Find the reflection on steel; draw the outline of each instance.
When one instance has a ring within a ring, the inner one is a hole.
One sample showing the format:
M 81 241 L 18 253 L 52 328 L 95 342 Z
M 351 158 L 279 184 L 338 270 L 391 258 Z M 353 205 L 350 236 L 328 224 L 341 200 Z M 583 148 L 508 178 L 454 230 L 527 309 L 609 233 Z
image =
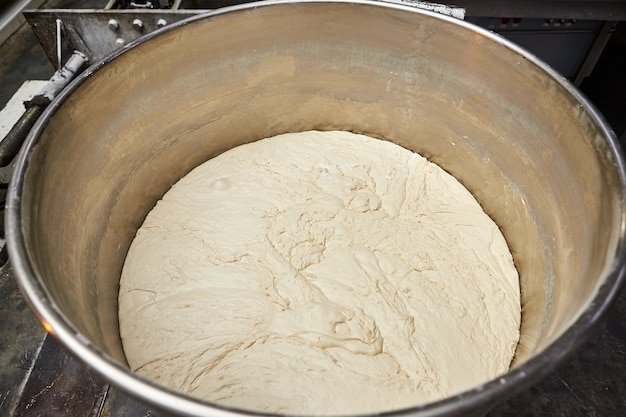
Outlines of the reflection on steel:
M 394 3 L 406 5 L 411 7 L 415 7 L 420 9 L 432 11 L 457 18 L 463 20 L 465 17 L 466 10 L 461 7 L 450 6 L 445 4 L 414 0 L 385 0 L 383 1 Z

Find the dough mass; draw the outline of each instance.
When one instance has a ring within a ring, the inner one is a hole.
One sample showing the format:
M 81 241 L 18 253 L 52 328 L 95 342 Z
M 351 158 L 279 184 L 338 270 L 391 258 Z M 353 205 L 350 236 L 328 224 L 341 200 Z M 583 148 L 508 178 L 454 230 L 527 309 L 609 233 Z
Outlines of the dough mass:
M 132 244 L 124 266 L 119 297 L 120 331 L 130 368 L 156 382 L 195 397 L 233 407 L 275 413 L 331 415 L 381 412 L 409 407 L 454 395 L 507 372 L 519 338 L 520 307 L 518 275 L 502 233 L 469 193 L 456 179 L 420 156 L 392 143 L 345 132 L 307 132 L 283 135 L 237 147 L 201 165 L 177 183 L 150 212 Z

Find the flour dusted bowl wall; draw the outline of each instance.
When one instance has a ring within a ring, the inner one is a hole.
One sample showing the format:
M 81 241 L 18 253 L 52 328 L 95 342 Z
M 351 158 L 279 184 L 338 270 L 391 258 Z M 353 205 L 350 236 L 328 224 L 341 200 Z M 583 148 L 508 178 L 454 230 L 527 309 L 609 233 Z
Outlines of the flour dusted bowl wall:
M 139 378 L 127 369 L 119 335 L 117 316 L 117 295 L 120 273 L 128 247 L 148 211 L 172 184 L 200 163 L 236 145 L 283 133 L 310 130 L 348 130 L 394 141 L 429 158 L 458 178 L 474 195 L 501 228 L 509 244 L 521 277 L 523 313 L 520 344 L 511 371 L 500 379 L 443 401 L 396 413 L 418 415 L 460 415 L 483 410 L 537 380 L 580 343 L 611 302 L 623 280 L 624 196 L 624 162 L 613 133 L 589 104 L 573 87 L 536 59 L 501 38 L 455 19 L 398 5 L 371 2 L 315 1 L 295 2 L 281 1 L 231 7 L 196 17 L 145 36 L 87 70 L 56 99 L 33 130 L 21 156 L 11 188 L 7 207 L 9 248 L 14 270 L 30 304 L 46 328 L 72 353 L 106 377 L 111 383 L 158 409 L 181 415 L 232 415 L 244 413 L 193 400 Z

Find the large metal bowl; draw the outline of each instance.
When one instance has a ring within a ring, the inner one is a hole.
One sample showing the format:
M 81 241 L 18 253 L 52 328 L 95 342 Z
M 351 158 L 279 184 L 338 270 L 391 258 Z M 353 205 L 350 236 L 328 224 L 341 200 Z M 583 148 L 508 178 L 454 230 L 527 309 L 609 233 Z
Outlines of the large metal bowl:
M 319 129 L 349 130 L 390 140 L 430 158 L 458 178 L 474 195 L 503 230 L 520 273 L 523 305 L 522 336 L 511 371 L 496 380 L 443 401 L 392 413 L 425 416 L 464 415 L 485 410 L 540 378 L 577 346 L 613 300 L 624 277 L 625 164 L 613 133 L 592 106 L 565 80 L 535 58 L 500 37 L 458 20 L 404 6 L 366 1 L 280 2 L 231 7 L 193 18 L 143 37 L 87 70 L 56 99 L 33 130 L 22 153 L 10 190 L 7 210 L 9 251 L 15 273 L 29 302 L 46 328 L 70 351 L 119 388 L 158 409 L 180 415 L 229 416 L 246 413 L 205 403 L 153 384 L 128 371 L 118 330 L 117 298 L 120 273 L 129 244 L 148 211 L 172 184 L 201 162 L 237 145 L 285 132 Z

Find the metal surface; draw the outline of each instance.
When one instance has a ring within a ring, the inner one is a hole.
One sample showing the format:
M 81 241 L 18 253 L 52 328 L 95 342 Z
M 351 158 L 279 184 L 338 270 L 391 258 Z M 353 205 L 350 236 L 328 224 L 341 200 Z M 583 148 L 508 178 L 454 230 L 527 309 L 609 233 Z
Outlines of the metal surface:
M 69 56 L 73 50 L 79 50 L 89 57 L 90 62 L 98 62 L 115 50 L 147 33 L 164 26 L 203 12 L 203 10 L 159 10 L 26 10 L 23 14 L 38 39 L 50 61 L 58 68 L 56 56 L 57 50 L 56 21 L 60 20 L 62 24 L 61 50 L 64 56 Z
M 468 21 L 496 32 L 531 52 L 551 66 L 562 75 L 573 81 L 575 85 L 580 85 L 584 79 L 589 75 L 612 32 L 615 26 L 615 22 L 594 21 L 570 19 L 506 18 L 482 17 L 468 17 Z
M 626 0 L 455 0 L 454 5 L 466 8 L 468 15 L 474 16 L 536 18 L 600 20 L 607 20 L 611 21 L 626 20 Z
M 522 337 L 513 370 L 501 378 L 451 399 L 395 414 L 452 415 L 485 410 L 540 378 L 577 346 L 613 300 L 624 277 L 624 162 L 613 134 L 587 102 L 564 79 L 505 40 L 457 20 L 405 7 L 361 2 L 278 2 L 224 9 L 151 34 L 90 69 L 56 99 L 32 133 L 11 187 L 8 204 L 10 255 L 22 287 L 45 327 L 71 352 L 127 392 L 159 408 L 183 415 L 234 415 L 238 411 L 209 406 L 144 381 L 126 369 L 117 326 L 117 285 L 125 253 L 143 217 L 167 188 L 196 165 L 236 145 L 280 133 L 310 129 L 344 129 L 386 138 L 428 156 L 462 181 L 500 226 L 511 247 L 521 278 L 523 309 Z
M 66 351 L 61 348 L 50 335 L 44 338 L 35 361 L 22 390 L 9 412 L 3 414 L 11 417 L 58 416 L 97 417 L 157 417 L 156 413 L 143 404 L 123 394 L 110 385 L 90 368 L 79 362 Z M 158 417 L 166 417 L 161 412 Z
M 100 61 L 117 49 L 149 32 L 192 16 L 208 12 L 211 9 L 189 9 L 177 10 L 181 1 L 177 1 L 172 9 L 133 8 L 113 9 L 111 3 L 103 10 L 26 10 L 23 14 L 43 48 L 50 61 L 59 69 L 56 56 L 59 52 L 66 53 L 78 49 L 88 55 L 90 62 Z M 396 3 L 431 11 L 463 19 L 465 14 L 465 9 L 435 3 L 410 0 L 385 0 L 392 3 Z M 55 32 L 60 21 L 63 28 L 61 38 Z
M 611 35 L 615 30 L 618 22 L 608 21 L 603 23 L 602 28 L 588 52 L 574 80 L 575 85 L 580 85 L 584 79 L 590 75 L 609 39 Z
M 0 6 L 0 45 L 8 39 L 20 26 L 23 21 L 21 17 L 21 12 L 26 8 L 35 8 L 41 5 L 45 0 L 15 0 L 17 1 L 5 2 Z
M 470 1 L 464 3 L 471 12 L 468 21 L 493 30 L 532 52 L 578 85 L 588 76 L 611 34 L 616 22 L 608 22 L 604 20 L 581 20 L 571 16 L 579 16 L 583 18 L 610 19 L 626 18 L 626 0 L 621 8 L 619 2 L 613 4 L 610 13 L 602 7 L 605 2 L 577 2 L 577 8 L 564 9 L 561 1 L 555 10 L 554 2 L 517 2 L 517 8 L 504 2 L 498 3 L 497 14 L 489 6 L 490 2 Z M 183 12 L 176 11 L 179 5 L 175 4 L 172 10 L 163 9 L 97 10 L 54 10 L 26 11 L 25 15 L 33 30 L 40 41 L 50 60 L 54 63 L 53 54 L 60 49 L 67 52 L 78 47 L 88 52 L 91 61 L 99 61 L 116 49 L 148 32 L 194 14 L 204 13 L 213 7 L 214 1 L 203 1 L 204 9 L 190 9 Z M 464 8 L 414 0 L 383 0 L 389 2 L 403 4 L 437 12 L 463 19 L 466 13 Z M 55 21 L 63 23 L 62 48 L 54 48 L 52 34 Z M 106 26 L 109 30 L 105 30 L 103 13 L 114 14 L 108 20 Z M 624 9 L 622 17 L 620 8 Z
M 53 75 L 38 95 L 29 101 L 23 102 L 26 110 L 22 116 L 16 123 L 6 136 L 0 141 L 0 168 L 9 165 L 19 151 L 27 135 L 45 108 L 51 101 L 88 63 L 87 57 L 80 52 L 74 51 L 65 64 L 58 70 Z
M 96 372 L 83 367 L 64 352 L 58 350 L 54 341 L 48 338 L 44 341 L 33 370 L 23 392 L 12 413 L 13 417 L 17 417 L 37 415 L 46 415 L 50 413 L 61 415 L 86 417 L 99 416 L 109 387 Z M 80 377 L 66 378 L 67 373 L 79 375 L 80 371 Z

